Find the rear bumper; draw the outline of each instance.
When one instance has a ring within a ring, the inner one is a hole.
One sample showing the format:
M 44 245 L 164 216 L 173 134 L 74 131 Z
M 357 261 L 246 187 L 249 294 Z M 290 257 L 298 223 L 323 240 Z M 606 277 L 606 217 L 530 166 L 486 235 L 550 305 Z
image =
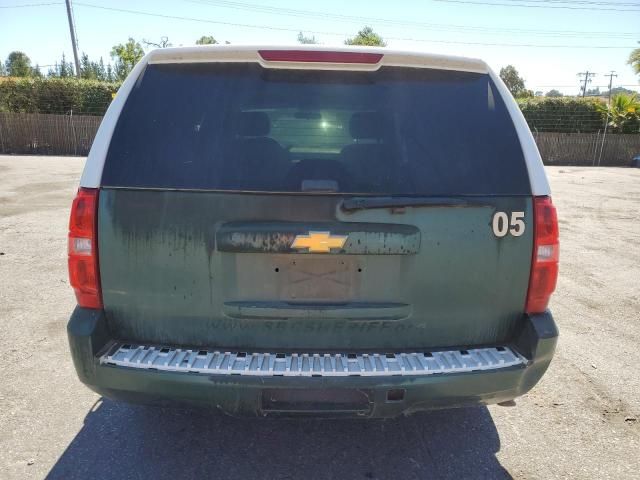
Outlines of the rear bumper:
M 93 390 L 108 398 L 130 402 L 154 404 L 184 403 L 218 409 L 230 415 L 306 414 L 334 416 L 391 417 L 423 410 L 495 403 L 511 400 L 529 391 L 540 379 L 548 367 L 554 353 L 558 335 L 558 330 L 550 313 L 524 317 L 511 348 L 527 359 L 523 364 L 483 371 L 429 375 L 348 376 L 317 377 L 220 375 L 185 372 L 160 371 L 123 367 L 100 363 L 100 357 L 112 342 L 103 313 L 99 311 L 76 308 L 68 324 L 69 341 L 74 364 L 80 380 Z

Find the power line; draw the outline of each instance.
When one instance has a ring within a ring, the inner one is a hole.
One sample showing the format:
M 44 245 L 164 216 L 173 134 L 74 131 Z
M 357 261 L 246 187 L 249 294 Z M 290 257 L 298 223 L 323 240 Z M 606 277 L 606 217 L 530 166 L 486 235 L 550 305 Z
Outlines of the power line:
M 433 1 L 448 3 L 469 4 L 491 6 L 523 7 L 528 8 L 540 8 L 559 9 L 582 10 L 608 11 L 629 12 L 640 12 L 640 9 L 629 9 L 607 8 L 588 7 L 556 5 L 537 5 L 517 3 L 492 3 L 480 1 L 464 0 L 435 0 Z M 525 1 L 529 0 L 522 0 Z
M 321 18 L 342 21 L 360 23 L 371 23 L 422 28 L 459 31 L 483 34 L 523 34 L 564 37 L 569 36 L 605 36 L 609 37 L 614 36 L 635 38 L 638 34 L 634 32 L 591 32 L 563 30 L 547 30 L 504 28 L 449 24 L 438 24 L 404 20 L 387 19 L 378 17 L 357 16 L 307 10 L 277 7 L 225 0 L 184 0 L 190 3 L 205 5 L 213 5 L 225 8 L 235 9 L 283 16 Z
M 563 30 L 513 29 L 505 28 L 450 24 L 437 24 L 400 20 L 385 19 L 378 17 L 354 16 L 315 11 L 292 9 L 220 0 L 184 0 L 191 3 L 209 5 L 215 5 L 223 7 L 298 17 L 326 18 L 335 20 L 362 23 L 372 22 L 400 26 L 413 26 L 419 28 L 437 29 L 447 31 L 459 31 L 484 35 L 503 34 L 513 34 L 556 37 L 567 38 L 588 36 L 592 38 L 596 36 L 626 38 L 634 38 L 638 35 L 634 32 L 581 31 Z M 19 5 L 0 6 L 4 9 L 61 5 L 65 2 L 50 2 Z M 330 35 L 344 35 L 343 33 L 331 32 L 308 32 Z M 129 10 L 106 7 L 102 8 L 135 13 Z M 436 41 L 430 40 L 395 38 L 399 40 L 426 41 Z M 235 24 L 228 22 L 217 22 L 234 26 L 246 26 L 242 24 Z M 101 6 L 85 4 L 86 7 L 101 8 Z M 152 15 L 146 12 L 134 12 L 139 14 Z M 260 28 L 259 26 L 245 25 L 250 28 Z M 186 20 L 195 21 L 199 19 L 178 18 Z M 479 44 L 476 42 L 466 42 L 462 44 Z M 513 45 L 517 46 L 530 46 L 534 47 L 537 45 Z M 489 43 L 483 45 L 494 46 L 497 44 Z M 292 28 L 286 31 L 300 31 Z M 162 16 L 166 18 L 176 18 L 178 17 Z M 626 47 L 611 47 L 615 48 L 628 48 Z M 548 47 L 556 47 L 554 44 Z
M 61 5 L 65 2 L 51 2 L 49 3 L 42 3 L 30 4 L 8 5 L 4 5 L 0 6 L 1 9 L 24 8 L 31 7 L 33 7 L 50 6 L 55 5 Z
M 552 36 L 581 36 L 585 35 L 594 36 L 612 36 L 636 38 L 637 32 L 585 31 L 505 28 L 450 24 L 438 24 L 401 20 L 386 19 L 378 17 L 354 16 L 328 13 L 324 12 L 292 9 L 220 0 L 184 0 L 191 3 L 215 5 L 230 8 L 293 16 L 303 16 L 315 18 L 320 17 L 362 23 L 370 22 L 383 23 L 391 25 L 423 27 L 432 29 L 459 30 L 483 34 L 522 34 Z M 47 3 L 41 3 L 14 5 L 5 5 L 0 7 L 4 9 L 61 5 L 65 2 L 51 2 Z
M 533 85 L 534 87 L 539 88 L 573 88 L 576 86 L 572 84 L 573 85 Z M 618 84 L 616 88 L 619 87 L 640 87 L 640 84 Z M 606 84 L 602 85 L 592 85 L 593 88 L 607 88 Z M 609 74 L 605 75 L 603 76 L 609 76 L 607 75 Z
M 161 18 L 201 23 L 225 25 L 239 27 L 271 30 L 276 31 L 299 32 L 300 28 L 283 27 L 230 22 L 182 16 L 171 15 L 127 9 L 95 5 L 82 2 L 76 2 L 75 5 L 84 7 L 131 14 Z M 522 47 L 545 48 L 608 49 L 626 49 L 633 48 L 636 46 L 574 45 L 555 45 L 500 43 L 461 41 L 455 41 L 431 39 L 423 39 L 403 37 L 394 37 L 384 36 L 389 40 L 407 41 L 467 45 L 497 46 L 504 47 Z M 312 30 L 305 30 L 306 32 L 314 34 L 346 37 L 348 34 L 341 32 L 318 31 Z
M 525 3 L 545 3 L 558 4 L 581 5 L 597 5 L 613 7 L 627 6 L 636 7 L 637 5 L 636 3 L 628 2 L 611 2 L 599 0 L 506 0 L 510 2 Z

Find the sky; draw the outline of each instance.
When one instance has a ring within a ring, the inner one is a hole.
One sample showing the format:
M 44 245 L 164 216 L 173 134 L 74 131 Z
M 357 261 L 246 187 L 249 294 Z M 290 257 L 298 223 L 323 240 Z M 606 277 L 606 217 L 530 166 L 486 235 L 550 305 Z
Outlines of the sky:
M 174 46 L 191 45 L 203 35 L 212 35 L 220 42 L 228 41 L 234 44 L 295 45 L 297 33 L 301 31 L 328 46 L 341 44 L 365 25 L 370 26 L 386 40 L 390 48 L 482 58 L 496 71 L 508 64 L 514 65 L 524 79 L 529 90 L 546 92 L 554 88 L 566 94 L 577 94 L 579 82 L 578 72 L 596 72 L 589 87 L 605 90 L 610 79 L 604 76 L 614 69 L 617 73 L 613 85 L 640 91 L 640 79 L 626 62 L 632 49 L 640 46 L 640 0 L 369 0 L 325 0 L 313 2 L 286 0 L 166 0 L 86 0 L 72 2 L 79 50 L 88 54 L 91 59 L 110 61 L 109 53 L 113 45 L 126 42 L 128 37 L 156 42 L 165 35 Z M 36 63 L 42 66 L 52 65 L 65 54 L 69 61 L 73 58 L 66 8 L 62 0 L 0 0 L 0 58 L 4 59 L 13 50 L 22 50 Z

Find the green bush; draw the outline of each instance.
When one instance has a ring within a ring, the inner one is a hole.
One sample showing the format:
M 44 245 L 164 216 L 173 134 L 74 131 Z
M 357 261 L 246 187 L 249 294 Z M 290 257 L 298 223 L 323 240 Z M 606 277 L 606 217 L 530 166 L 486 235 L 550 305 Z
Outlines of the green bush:
M 538 97 L 517 100 L 519 106 L 532 131 L 537 132 L 592 133 L 603 129 L 605 120 L 601 107 L 604 102 L 596 98 L 562 98 L 548 97 L 542 98 Z
M 74 78 L 27 78 L 5 77 L 0 79 L 0 112 L 13 112 L 65 114 L 103 115 L 121 84 Z
M 0 112 L 17 112 L 66 114 L 103 115 L 121 84 L 74 78 L 28 78 L 0 77 Z M 603 129 L 606 115 L 603 101 L 596 98 L 570 98 L 538 97 L 536 98 L 522 98 L 517 101 L 532 131 L 539 132 L 593 133 Z
M 613 132 L 620 133 L 640 133 L 640 99 L 636 93 L 630 94 L 621 93 L 613 96 L 611 103 L 609 105 L 603 104 L 599 108 L 603 115 L 606 115 L 609 127 Z

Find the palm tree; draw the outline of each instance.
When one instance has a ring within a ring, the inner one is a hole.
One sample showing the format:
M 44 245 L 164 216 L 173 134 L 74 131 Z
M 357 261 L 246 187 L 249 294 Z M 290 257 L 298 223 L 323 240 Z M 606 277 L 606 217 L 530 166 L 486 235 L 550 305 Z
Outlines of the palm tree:
M 614 96 L 610 105 L 602 104 L 598 107 L 602 114 L 606 115 L 609 127 L 618 133 L 636 133 L 640 132 L 640 100 L 636 93 L 630 95 L 624 94 L 619 94 Z
M 640 48 L 637 48 L 632 51 L 630 55 L 627 63 L 632 66 L 632 67 L 637 74 L 640 74 Z

